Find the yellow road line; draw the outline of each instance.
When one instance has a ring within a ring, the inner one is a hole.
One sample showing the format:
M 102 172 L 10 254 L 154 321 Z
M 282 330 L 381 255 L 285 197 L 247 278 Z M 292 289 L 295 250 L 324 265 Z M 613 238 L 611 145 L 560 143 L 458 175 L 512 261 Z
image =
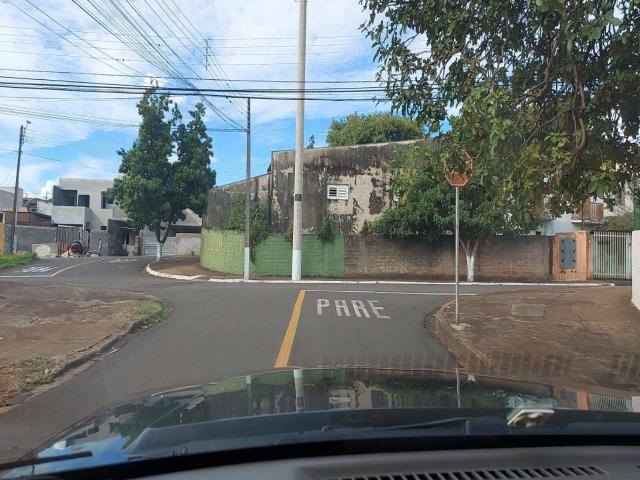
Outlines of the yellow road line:
M 61 273 L 67 270 L 83 265 L 91 263 L 95 263 L 99 261 L 97 260 L 93 261 L 91 261 L 80 263 L 66 267 L 51 274 L 50 277 L 52 277 L 56 276 Z
M 283 338 L 279 352 L 274 365 L 275 368 L 282 368 L 287 366 L 292 349 L 299 321 L 302 306 L 305 294 L 305 290 L 300 290 L 297 297 L 287 329 Z

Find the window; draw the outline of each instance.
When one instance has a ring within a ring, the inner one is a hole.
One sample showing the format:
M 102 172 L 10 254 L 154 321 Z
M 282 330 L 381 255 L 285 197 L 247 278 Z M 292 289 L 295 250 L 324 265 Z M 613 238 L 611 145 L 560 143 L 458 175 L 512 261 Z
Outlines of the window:
M 100 225 L 100 230 L 105 231 L 107 230 L 107 226 L 102 225 L 101 227 Z
M 109 196 L 105 191 L 101 192 L 101 208 L 104 209 L 113 208 L 113 204 L 114 200 L 112 196 Z
M 331 200 L 348 200 L 348 195 L 349 189 L 348 185 L 339 185 L 331 184 L 327 186 L 327 198 Z
M 78 195 L 78 206 L 87 207 L 91 206 L 90 205 L 90 195 Z

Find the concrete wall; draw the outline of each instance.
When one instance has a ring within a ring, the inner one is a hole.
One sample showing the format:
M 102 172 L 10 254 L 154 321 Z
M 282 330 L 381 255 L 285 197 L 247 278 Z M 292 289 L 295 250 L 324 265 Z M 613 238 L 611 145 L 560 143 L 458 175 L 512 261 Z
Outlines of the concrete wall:
M 424 142 L 408 141 L 366 145 L 307 149 L 304 153 L 303 224 L 304 233 L 316 233 L 325 218 L 330 218 L 337 233 L 346 234 L 358 233 L 365 221 L 372 221 L 393 204 L 390 164 L 396 148 Z M 257 196 L 268 211 L 269 230 L 276 233 L 286 233 L 293 216 L 294 170 L 295 151 L 273 151 L 269 173 L 252 178 L 252 197 Z M 208 228 L 223 228 L 229 209 L 232 192 L 245 192 L 244 181 L 213 188 L 209 193 L 206 213 L 203 225 Z M 331 184 L 348 186 L 348 199 L 327 199 L 327 187 Z
M 56 233 L 57 229 L 54 227 L 42 227 L 18 225 L 16 230 L 17 236 L 17 241 L 16 250 L 21 251 L 32 252 L 32 244 L 53 243 L 56 241 Z M 4 242 L 3 251 L 9 254 L 11 230 L 11 225 L 4 224 Z
M 204 213 L 202 225 L 208 228 L 223 229 L 229 213 L 231 206 L 232 197 L 234 193 L 243 193 L 246 191 L 245 182 L 241 181 L 214 188 L 208 192 L 207 207 Z M 266 174 L 251 178 L 251 198 L 259 198 L 260 202 L 269 212 L 270 204 L 270 175 Z
M 200 255 L 201 239 L 201 234 L 183 233 L 176 233 L 176 255 L 182 256 L 187 255 Z
M 242 233 L 232 231 L 203 229 L 202 236 L 201 265 L 215 271 L 234 274 L 241 274 L 243 270 L 244 237 Z M 309 277 L 317 276 L 330 277 L 344 277 L 344 240 L 339 234 L 331 244 L 322 244 L 315 235 L 304 235 L 303 240 L 303 250 L 302 275 Z M 272 234 L 257 245 L 253 252 L 251 263 L 251 274 L 258 276 L 289 276 L 291 272 L 291 258 L 292 246 L 284 234 Z
M 632 301 L 640 310 L 640 230 L 637 230 L 632 233 Z
M 0 210 L 7 208 L 13 209 L 13 203 L 14 197 L 13 193 L 16 189 L 13 187 L 4 186 L 6 187 L 0 187 Z M 18 201 L 17 206 L 18 208 L 22 207 L 23 189 L 19 187 L 18 192 Z
M 326 148 L 308 149 L 304 153 L 303 220 L 303 230 L 316 233 L 325 217 L 330 217 L 337 231 L 343 234 L 357 233 L 365 221 L 371 221 L 391 206 L 392 200 L 390 163 L 394 152 L 400 145 L 410 144 L 416 142 L 397 142 L 393 143 Z M 293 215 L 293 183 L 295 151 L 273 151 L 271 168 L 273 197 L 272 202 L 272 222 L 276 231 L 286 232 Z M 327 200 L 327 188 L 329 184 L 347 185 L 349 189 L 348 200 Z

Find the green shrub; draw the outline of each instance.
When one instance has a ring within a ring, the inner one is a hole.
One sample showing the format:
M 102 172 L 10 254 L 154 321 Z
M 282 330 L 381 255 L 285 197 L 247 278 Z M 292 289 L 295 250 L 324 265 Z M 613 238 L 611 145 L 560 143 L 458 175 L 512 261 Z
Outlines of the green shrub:
M 329 217 L 325 217 L 321 225 L 317 235 L 318 239 L 324 244 L 333 242 L 335 238 L 335 235 L 331 221 Z

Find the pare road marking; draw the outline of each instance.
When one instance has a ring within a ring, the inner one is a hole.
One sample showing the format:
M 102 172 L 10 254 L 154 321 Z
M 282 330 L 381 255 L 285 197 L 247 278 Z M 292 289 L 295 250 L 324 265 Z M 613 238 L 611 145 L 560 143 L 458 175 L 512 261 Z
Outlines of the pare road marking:
M 390 319 L 391 317 L 384 314 L 384 307 L 380 305 L 380 300 L 372 300 L 338 299 L 331 301 L 329 299 L 317 298 L 316 311 L 318 316 L 323 316 L 327 308 L 331 312 L 335 310 L 336 317 L 351 317 L 353 315 L 358 318 L 367 318 Z

